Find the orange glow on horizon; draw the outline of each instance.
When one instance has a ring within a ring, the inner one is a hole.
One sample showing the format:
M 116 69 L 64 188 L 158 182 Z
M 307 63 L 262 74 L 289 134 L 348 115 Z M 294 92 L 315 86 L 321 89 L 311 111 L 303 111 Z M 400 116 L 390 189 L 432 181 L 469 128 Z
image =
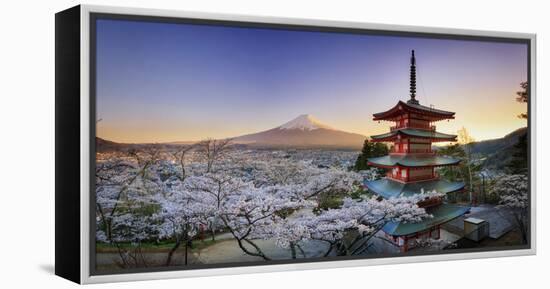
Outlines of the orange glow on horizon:
M 197 141 L 208 138 L 229 138 L 262 131 L 277 127 L 289 119 L 281 119 L 278 123 L 257 127 L 252 124 L 256 121 L 251 119 L 249 124 L 232 125 L 231 123 L 194 125 L 190 124 L 177 124 L 160 121 L 156 124 L 149 121 L 133 124 L 100 122 L 97 127 L 97 136 L 112 141 L 124 143 L 160 143 L 184 141 Z M 527 121 L 516 116 L 522 112 L 526 111 L 527 105 L 514 102 L 512 98 L 507 105 L 491 106 L 481 105 L 476 108 L 467 103 L 460 107 L 449 105 L 440 105 L 434 107 L 457 112 L 454 120 L 434 122 L 439 132 L 454 134 L 463 127 L 467 128 L 472 137 L 477 141 L 500 138 L 517 129 L 527 126 Z M 383 121 L 379 123 L 372 120 L 372 114 L 379 111 L 373 111 L 357 117 L 353 117 L 337 115 L 329 116 L 318 116 L 321 120 L 337 129 L 368 136 L 387 132 L 391 123 Z M 394 104 L 388 103 L 388 109 Z

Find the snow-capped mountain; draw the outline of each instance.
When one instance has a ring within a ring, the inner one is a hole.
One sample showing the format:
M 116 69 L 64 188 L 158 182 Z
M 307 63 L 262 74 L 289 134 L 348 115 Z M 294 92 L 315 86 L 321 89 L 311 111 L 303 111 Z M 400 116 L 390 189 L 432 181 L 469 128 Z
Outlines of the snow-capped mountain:
M 296 118 L 282 125 L 269 130 L 234 138 L 233 141 L 237 143 L 242 143 L 251 145 L 266 146 L 299 147 L 322 147 L 345 148 L 360 148 L 366 138 L 362 135 L 338 130 L 321 122 L 311 115 L 301 115 Z
M 313 116 L 308 114 L 303 114 L 292 120 L 278 127 L 278 128 L 283 129 L 296 129 L 307 130 L 309 131 L 321 128 L 334 130 L 333 128 L 320 122 L 320 121 Z

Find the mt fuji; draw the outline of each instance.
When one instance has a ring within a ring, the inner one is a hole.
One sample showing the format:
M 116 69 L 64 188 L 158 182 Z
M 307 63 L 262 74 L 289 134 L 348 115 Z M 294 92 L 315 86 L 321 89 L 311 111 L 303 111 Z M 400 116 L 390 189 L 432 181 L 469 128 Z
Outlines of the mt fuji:
M 256 133 L 240 136 L 232 139 L 236 143 L 241 143 L 251 145 L 270 147 L 286 147 L 309 148 L 360 148 L 366 138 L 365 136 L 336 129 L 321 122 L 313 116 L 308 114 L 298 116 L 294 119 L 279 126 L 268 130 Z

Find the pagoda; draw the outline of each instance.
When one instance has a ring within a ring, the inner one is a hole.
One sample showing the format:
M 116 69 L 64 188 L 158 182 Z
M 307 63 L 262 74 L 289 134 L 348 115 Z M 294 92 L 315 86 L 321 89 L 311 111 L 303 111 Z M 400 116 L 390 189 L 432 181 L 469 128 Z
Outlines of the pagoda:
M 451 182 L 441 179 L 435 169 L 439 167 L 459 165 L 460 160 L 448 157 L 438 156 L 432 148 L 432 142 L 449 142 L 456 141 L 456 135 L 447 134 L 438 132 L 433 124 L 438 121 L 454 119 L 454 112 L 446 111 L 422 105 L 416 98 L 416 61 L 413 49 L 411 56 L 410 65 L 410 99 L 405 102 L 400 100 L 392 109 L 372 115 L 374 121 L 387 121 L 394 122 L 394 126 L 390 127 L 390 132 L 371 136 L 371 142 L 389 142 L 394 144 L 389 154 L 385 156 L 368 159 L 368 165 L 376 167 L 386 169 L 386 175 L 383 179 L 365 182 L 366 189 L 383 198 L 405 197 L 435 190 L 440 193 L 445 194 L 462 191 L 466 185 L 462 182 Z M 463 215 L 471 208 L 445 203 L 443 197 L 436 197 L 431 199 L 423 200 L 417 204 L 434 217 L 415 223 L 390 222 L 383 227 L 386 237 L 405 252 L 415 246 L 419 240 L 434 239 L 440 239 L 440 225 Z

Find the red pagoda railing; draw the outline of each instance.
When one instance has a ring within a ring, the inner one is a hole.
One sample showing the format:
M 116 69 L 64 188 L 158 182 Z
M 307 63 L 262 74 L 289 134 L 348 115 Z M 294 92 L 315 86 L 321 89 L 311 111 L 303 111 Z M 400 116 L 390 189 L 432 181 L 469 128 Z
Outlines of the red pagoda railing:
M 419 129 L 435 131 L 436 130 L 436 126 L 424 126 L 418 125 L 402 124 L 404 125 L 400 125 L 392 126 L 390 127 L 390 131 L 393 131 L 404 128 Z
M 435 197 L 433 198 L 432 198 L 418 202 L 417 205 L 422 208 L 424 208 L 436 206 L 441 204 L 442 202 L 442 198 L 440 197 Z
M 396 149 L 395 147 L 389 151 L 391 152 L 389 153 L 433 153 L 435 152 L 430 149 L 400 149 L 402 150 Z
M 394 174 L 391 171 L 386 174 L 386 177 L 396 180 L 404 182 L 409 182 L 422 181 L 438 179 L 439 178 L 439 174 L 435 172 L 431 175 L 413 176 L 409 176 L 403 177 L 400 173 Z

